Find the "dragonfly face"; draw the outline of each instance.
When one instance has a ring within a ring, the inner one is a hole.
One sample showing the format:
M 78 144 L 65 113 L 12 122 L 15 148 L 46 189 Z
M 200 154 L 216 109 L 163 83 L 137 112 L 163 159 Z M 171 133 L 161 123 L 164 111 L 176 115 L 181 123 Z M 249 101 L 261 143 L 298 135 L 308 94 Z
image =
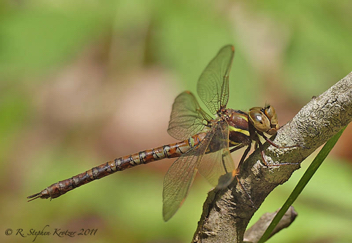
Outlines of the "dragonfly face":
M 275 110 L 272 106 L 269 105 L 264 108 L 259 107 L 255 107 L 250 109 L 249 114 L 250 121 L 255 128 L 260 132 L 266 133 L 270 135 L 274 135 L 277 131 L 279 127 L 278 122 L 277 116 Z

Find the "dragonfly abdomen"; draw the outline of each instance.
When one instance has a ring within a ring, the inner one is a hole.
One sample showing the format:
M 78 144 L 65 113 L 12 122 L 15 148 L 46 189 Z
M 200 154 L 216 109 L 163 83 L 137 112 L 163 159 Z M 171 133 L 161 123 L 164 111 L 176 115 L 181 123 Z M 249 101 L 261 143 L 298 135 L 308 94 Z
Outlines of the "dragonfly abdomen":
M 142 164 L 146 164 L 154 161 L 159 160 L 166 158 L 173 158 L 178 157 L 187 152 L 192 148 L 196 146 L 203 140 L 207 133 L 200 133 L 193 136 L 186 140 L 179 142 L 162 146 L 155 148 L 139 152 L 131 155 L 118 158 L 113 161 L 107 162 L 109 163 L 114 162 L 114 166 L 112 163 L 110 166 L 114 172 L 124 170 L 131 167 Z
M 38 193 L 27 197 L 30 201 L 39 198 L 47 199 L 48 198 L 56 198 L 78 187 L 111 174 L 142 164 L 148 163 L 166 158 L 172 158 L 180 156 L 199 144 L 205 137 L 207 133 L 199 133 L 184 141 L 162 146 L 126 156 L 121 157 L 111 161 L 102 164 L 68 179 L 55 183 Z

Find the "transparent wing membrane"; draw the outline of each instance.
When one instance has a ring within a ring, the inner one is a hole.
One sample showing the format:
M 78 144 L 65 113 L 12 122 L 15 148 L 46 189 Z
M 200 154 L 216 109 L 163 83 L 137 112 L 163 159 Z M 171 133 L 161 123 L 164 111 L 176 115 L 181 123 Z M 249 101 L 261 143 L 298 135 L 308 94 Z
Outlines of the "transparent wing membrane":
M 207 135 L 200 144 L 184 154 L 172 164 L 164 179 L 163 198 L 163 216 L 165 221 L 169 220 L 176 212 L 183 202 L 195 177 L 197 171 L 210 182 L 213 186 L 217 185 L 221 176 L 221 186 L 228 185 L 233 179 L 232 172 L 235 168 L 229 149 L 229 130 L 227 122 L 218 119 L 218 122 L 213 124 Z M 198 80 L 197 89 L 198 94 L 212 114 L 217 114 L 221 109 L 226 107 L 229 96 L 229 76 L 230 68 L 234 54 L 234 47 L 229 45 L 222 48 L 216 56 L 205 69 Z M 168 133 L 173 137 L 180 140 L 184 140 L 204 129 L 212 119 L 205 111 L 201 109 L 197 101 L 191 92 L 186 91 L 180 94 L 175 100 L 173 106 L 168 129 Z
M 183 174 L 176 173 L 176 169 L 175 169 L 166 175 L 164 180 L 163 197 L 163 217 L 166 222 L 176 213 L 178 209 L 182 204 L 188 193 L 190 187 L 193 181 L 197 171 L 194 163 L 193 167 L 188 166 L 183 162 L 190 162 L 188 161 L 182 161 L 188 159 L 183 159 L 179 158 L 170 168 L 170 169 L 178 167 L 182 167 L 182 165 L 187 168 L 183 170 Z M 197 160 L 198 158 L 194 156 L 188 160 Z M 176 179 L 175 176 L 180 176 Z
M 182 204 L 186 196 L 193 181 L 197 171 L 211 184 L 215 187 L 218 183 L 220 176 L 231 172 L 235 169 L 233 161 L 229 151 L 228 136 L 228 124 L 223 121 L 217 123 L 207 135 L 201 143 L 175 161 L 167 173 L 164 179 L 163 198 L 163 216 L 165 221 L 171 218 Z M 222 184 L 228 185 L 233 179 L 230 175 L 227 179 L 222 181 Z
M 183 155 L 175 161 L 169 169 L 164 179 L 163 192 L 163 217 L 165 221 L 168 221 L 176 212 L 182 204 L 184 200 L 188 193 L 190 187 L 193 181 L 197 171 L 197 167 L 199 162 L 202 158 L 209 145 L 210 142 L 214 134 L 210 132 L 199 145 Z
M 228 173 L 232 173 L 235 168 L 235 166 L 229 150 L 228 135 L 228 124 L 225 122 L 219 122 L 214 128 L 214 135 L 211 140 L 207 150 L 200 163 L 198 169 L 200 174 L 213 186 L 217 186 L 219 181 L 220 176 Z M 222 183 L 230 184 L 228 182 L 222 181 Z M 229 177 L 228 180 L 232 180 L 234 178 Z
M 173 105 L 169 123 L 168 132 L 171 136 L 175 138 L 180 140 L 184 140 L 195 134 L 196 134 L 203 130 L 208 121 L 212 119 L 205 111 L 201 109 L 196 99 L 192 93 L 188 91 L 186 91 L 177 96 Z
M 220 109 L 225 107 L 227 104 L 229 96 L 229 74 L 234 54 L 234 47 L 231 45 L 227 45 L 221 49 L 215 58 L 210 62 L 201 75 L 198 81 L 197 87 L 197 91 L 199 96 L 204 103 L 212 114 L 216 114 Z

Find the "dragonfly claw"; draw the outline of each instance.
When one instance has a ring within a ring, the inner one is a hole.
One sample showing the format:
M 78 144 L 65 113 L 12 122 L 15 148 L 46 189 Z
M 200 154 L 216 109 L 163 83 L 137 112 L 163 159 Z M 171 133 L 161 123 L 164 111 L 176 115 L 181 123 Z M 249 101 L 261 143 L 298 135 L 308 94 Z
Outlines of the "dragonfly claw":
M 46 199 L 49 198 L 53 198 L 50 193 L 48 189 L 47 188 L 45 189 L 40 192 L 27 197 L 27 199 L 30 199 L 26 202 L 29 202 L 38 198 Z
M 37 193 L 27 197 L 27 199 L 30 199 L 26 202 L 29 202 L 41 197 L 41 192 L 39 193 Z

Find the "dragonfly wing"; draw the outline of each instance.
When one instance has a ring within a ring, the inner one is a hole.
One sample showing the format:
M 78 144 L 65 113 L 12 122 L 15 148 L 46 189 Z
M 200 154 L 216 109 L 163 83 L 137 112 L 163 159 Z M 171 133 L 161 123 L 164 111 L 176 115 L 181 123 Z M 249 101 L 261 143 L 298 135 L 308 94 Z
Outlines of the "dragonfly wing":
M 188 193 L 190 187 L 192 183 L 197 172 L 197 166 L 202 157 L 207 149 L 210 141 L 214 134 L 210 132 L 201 142 L 198 146 L 195 147 L 191 150 L 184 154 L 174 162 L 170 168 L 165 176 L 164 180 L 163 191 L 163 217 L 165 221 L 168 221 L 176 212 L 182 204 L 186 197 Z
M 228 124 L 224 121 L 220 122 L 214 126 L 213 131 L 213 136 L 211 140 L 205 155 L 202 158 L 198 167 L 200 174 L 207 179 L 208 182 L 214 186 L 217 186 L 221 188 L 226 187 L 233 179 L 232 173 L 235 169 L 235 165 L 230 153 L 229 148 L 229 144 L 228 140 L 229 136 Z M 219 181 L 220 176 L 226 175 L 226 176 Z
M 211 185 L 221 188 L 227 187 L 223 185 L 227 185 L 233 180 L 231 175 L 235 168 L 233 160 L 230 153 L 228 149 L 223 149 L 216 152 L 209 154 L 204 155 L 199 168 L 199 172 Z M 225 181 L 222 177 L 221 183 L 222 185 L 219 185 L 219 180 L 222 175 L 227 175 Z
M 234 54 L 234 48 L 231 44 L 223 47 L 211 62 L 210 62 L 201 75 L 198 81 L 197 88 L 198 95 L 210 111 L 212 114 L 216 114 L 220 109 L 226 107 L 229 97 L 229 74 Z
M 196 162 L 193 161 L 193 166 L 188 165 L 186 164 L 192 162 L 186 160 L 196 160 L 199 158 L 192 156 L 193 158 L 182 157 L 175 161 L 169 171 L 166 175 L 164 179 L 163 198 L 163 217 L 165 221 L 168 221 L 177 211 L 182 204 L 188 193 L 190 187 L 193 181 L 197 171 L 196 168 Z M 177 173 L 176 169 L 177 170 L 181 170 L 179 169 L 183 169 L 183 173 Z M 181 167 L 187 167 L 185 168 L 179 168 Z
M 188 91 L 185 91 L 178 95 L 175 100 L 173 105 L 169 123 L 168 132 L 171 136 L 179 140 L 184 140 L 197 133 L 204 129 L 207 124 L 207 121 L 210 121 L 212 119 L 205 111 L 201 109 L 196 99 L 192 93 Z

